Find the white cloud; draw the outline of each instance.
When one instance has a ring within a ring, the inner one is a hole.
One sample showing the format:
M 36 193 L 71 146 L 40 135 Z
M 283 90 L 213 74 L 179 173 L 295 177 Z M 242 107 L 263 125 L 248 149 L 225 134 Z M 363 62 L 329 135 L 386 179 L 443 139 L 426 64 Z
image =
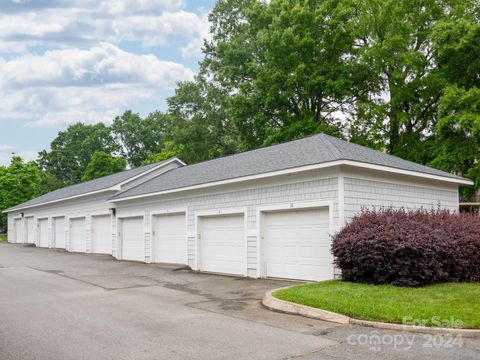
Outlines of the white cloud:
M 0 145 L 0 166 L 5 166 L 9 165 L 11 160 L 12 156 L 20 156 L 23 160 L 27 162 L 28 161 L 36 160 L 38 156 L 38 151 L 21 151 L 17 153 L 13 154 L 14 153 L 13 148 L 14 150 L 14 146 L 9 149 L 3 149 Z M 9 150 L 11 151 L 6 151 Z
M 164 108 L 166 98 L 172 95 L 176 82 L 193 79 L 194 72 L 180 63 L 186 59 L 200 59 L 204 36 L 208 37 L 209 23 L 204 9 L 191 10 L 186 8 L 186 0 L 0 0 L 0 120 L 17 121 L 28 127 L 19 139 L 14 139 L 17 134 L 0 124 L 3 135 L 2 140 L 19 147 L 15 148 L 0 147 L 0 164 L 9 162 L 12 150 L 24 156 L 28 160 L 36 157 L 36 152 L 28 149 L 45 147 L 48 139 L 40 139 L 33 127 L 60 128 L 75 122 L 93 123 L 100 122 L 109 123 L 117 115 L 128 109 L 141 113 Z M 195 0 L 188 0 L 192 4 L 196 4 Z
M 205 17 L 194 12 L 182 10 L 185 2 L 178 0 L 106 0 L 99 3 L 91 0 L 66 2 L 60 1 L 42 2 L 44 6 L 30 2 L 23 5 L 14 7 L 16 11 L 5 11 L 9 9 L 0 9 L 0 43 L 14 41 L 23 48 L 30 46 L 38 45 L 61 46 L 90 46 L 102 41 L 118 44 L 123 41 L 141 41 L 143 45 L 148 47 L 173 45 L 180 49 L 185 45 L 198 38 L 199 33 L 203 32 Z
M 126 52 L 111 44 L 104 43 L 86 50 L 74 49 L 50 50 L 41 55 L 24 55 L 12 60 L 0 60 L 0 113 L 2 117 L 31 118 L 27 125 L 31 127 L 46 126 L 61 126 L 80 121 L 88 123 L 110 121 L 115 115 L 139 101 L 157 96 L 173 90 L 177 82 L 193 79 L 193 71 L 181 64 L 169 61 L 163 61 L 152 55 L 139 55 Z
M 210 24 L 208 20 L 208 14 L 204 14 L 200 19 L 197 25 L 197 30 L 196 35 L 191 38 L 185 46 L 181 47 L 181 53 L 183 58 L 195 58 L 200 59 L 202 55 L 202 49 L 205 40 L 209 41 L 212 37 L 210 31 Z
M 37 86 L 87 86 L 118 83 L 153 84 L 160 87 L 173 87 L 176 81 L 191 78 L 193 74 L 191 70 L 178 63 L 159 60 L 155 55 L 138 55 L 126 52 L 113 45 L 107 43 L 103 43 L 98 46 L 86 50 L 74 49 L 55 50 L 47 51 L 42 55 L 25 55 L 9 61 L 0 61 L 0 87 L 17 87 L 21 88 Z
M 137 13 L 143 12 L 154 13 L 164 11 L 173 11 L 182 9 L 185 5 L 183 0 L 106 0 L 101 2 L 99 9 L 103 12 L 110 14 L 114 14 Z

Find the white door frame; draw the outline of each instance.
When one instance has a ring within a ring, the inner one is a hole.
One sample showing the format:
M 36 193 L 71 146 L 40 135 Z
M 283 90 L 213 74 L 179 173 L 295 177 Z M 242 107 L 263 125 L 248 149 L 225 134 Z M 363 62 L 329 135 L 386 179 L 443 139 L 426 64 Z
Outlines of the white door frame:
M 268 205 L 257 207 L 257 277 L 261 278 L 266 276 L 264 268 L 262 232 L 262 222 L 264 213 L 279 211 L 299 210 L 318 209 L 327 207 L 329 215 L 329 234 L 331 234 L 334 228 L 334 221 L 333 214 L 334 204 L 333 200 L 325 200 L 323 201 L 293 202 Z
M 144 249 L 144 262 L 146 262 L 145 240 L 146 220 L 147 216 L 146 215 L 146 211 L 142 211 L 140 212 L 136 212 L 128 213 L 121 215 L 117 215 L 115 220 L 116 222 L 116 229 L 117 233 L 116 240 L 117 260 L 123 260 L 123 226 L 121 227 L 118 225 L 124 225 L 120 222 L 125 219 L 132 218 L 137 218 L 141 217 L 143 220 L 143 227 Z
M 184 207 L 184 208 L 160 209 L 154 209 L 150 211 L 150 225 L 149 229 L 150 237 L 150 258 L 153 262 L 153 232 L 152 234 L 153 228 L 153 220 L 155 216 L 169 215 L 182 214 L 182 212 L 185 216 L 185 264 L 188 265 L 188 229 L 188 208 Z
M 198 224 L 201 217 L 215 217 L 227 215 L 234 215 L 239 214 L 243 215 L 244 219 L 244 272 L 243 276 L 248 276 L 248 246 L 247 242 L 248 238 L 247 235 L 248 229 L 247 231 L 248 207 L 237 207 L 235 208 L 228 208 L 213 210 L 204 210 L 195 212 L 195 256 L 194 260 L 195 266 L 194 270 L 199 270 L 199 264 L 198 260 L 199 254 L 199 234 L 198 232 L 199 228 Z

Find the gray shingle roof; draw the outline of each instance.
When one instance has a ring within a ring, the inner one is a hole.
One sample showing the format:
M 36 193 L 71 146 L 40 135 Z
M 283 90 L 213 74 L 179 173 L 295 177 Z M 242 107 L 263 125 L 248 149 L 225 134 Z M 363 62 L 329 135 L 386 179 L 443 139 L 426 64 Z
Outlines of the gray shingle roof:
M 58 189 L 5 210 L 8 211 L 18 210 L 23 208 L 41 204 L 44 203 L 54 201 L 98 191 L 105 190 L 115 185 L 119 184 L 144 172 L 152 169 L 170 160 L 170 158 L 161 162 L 151 164 L 127 170 L 93 180 Z
M 237 154 L 171 170 L 161 175 L 114 196 L 111 200 L 176 189 L 246 176 L 265 173 L 297 167 L 317 164 L 340 160 L 349 160 L 407 170 L 461 180 L 466 180 L 461 177 L 421 165 L 333 137 L 323 134 L 319 134 L 310 137 L 285 143 Z

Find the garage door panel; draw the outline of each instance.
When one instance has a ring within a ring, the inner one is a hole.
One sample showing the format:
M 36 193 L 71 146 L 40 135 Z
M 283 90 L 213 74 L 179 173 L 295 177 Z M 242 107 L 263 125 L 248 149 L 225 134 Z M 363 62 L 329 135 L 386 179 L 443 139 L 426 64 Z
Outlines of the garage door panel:
M 186 239 L 187 235 L 186 226 L 186 213 L 178 213 L 180 214 L 156 215 L 152 217 L 152 228 L 153 232 L 152 237 L 152 247 L 153 261 L 159 263 L 185 264 L 187 255 L 186 252 Z
M 48 219 L 40 219 L 38 223 L 39 235 L 39 246 L 42 247 L 47 247 L 49 246 L 48 227 Z
M 206 271 L 232 274 L 243 275 L 246 269 L 244 215 L 236 215 L 209 217 L 200 218 L 200 244 L 199 265 L 201 270 Z
M 333 275 L 333 259 L 330 253 L 329 220 L 328 209 L 294 210 L 264 213 L 262 222 L 263 234 L 263 259 L 266 276 L 307 280 L 318 280 L 331 279 Z
M 145 243 L 144 222 L 143 217 L 135 217 L 133 218 L 125 218 L 121 220 L 122 226 L 122 259 L 126 260 L 139 261 L 145 262 Z
M 70 246 L 69 250 L 72 252 L 86 252 L 86 225 L 85 218 L 71 218 L 70 221 Z
M 92 252 L 102 254 L 112 254 L 112 232 L 111 215 L 104 215 L 100 216 L 92 216 L 92 232 L 91 236 L 92 242 Z
M 35 242 L 34 233 L 34 226 L 35 228 L 34 218 L 32 217 L 28 217 L 27 220 L 27 234 L 26 238 L 27 243 L 33 244 Z
M 63 217 L 53 218 L 54 232 L 54 240 L 55 248 L 59 248 L 64 249 L 65 247 L 65 218 Z
M 24 238 L 24 230 L 23 226 L 22 221 L 21 219 L 16 219 L 15 221 L 14 219 L 15 238 L 15 242 L 18 243 L 22 243 Z

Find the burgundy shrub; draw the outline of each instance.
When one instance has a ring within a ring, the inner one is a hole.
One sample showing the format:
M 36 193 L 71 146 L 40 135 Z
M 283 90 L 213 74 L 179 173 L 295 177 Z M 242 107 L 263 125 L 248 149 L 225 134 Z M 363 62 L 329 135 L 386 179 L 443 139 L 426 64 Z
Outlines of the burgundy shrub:
M 347 281 L 380 284 L 392 284 L 400 286 L 421 286 L 433 283 L 449 281 L 480 281 L 480 218 L 474 215 L 453 213 L 443 210 L 417 210 L 413 211 L 390 209 L 373 210 L 364 211 L 333 237 L 332 251 L 336 264 L 342 271 L 342 278 Z

